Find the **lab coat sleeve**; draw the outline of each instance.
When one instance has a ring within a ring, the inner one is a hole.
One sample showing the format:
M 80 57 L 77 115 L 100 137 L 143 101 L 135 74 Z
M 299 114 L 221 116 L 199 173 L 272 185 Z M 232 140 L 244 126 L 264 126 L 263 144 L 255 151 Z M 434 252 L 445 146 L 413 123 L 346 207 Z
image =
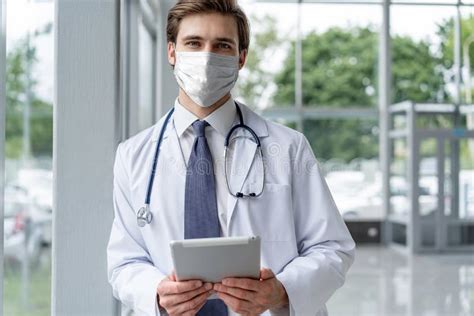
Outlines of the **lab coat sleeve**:
M 277 278 L 284 286 L 288 294 L 290 315 L 306 316 L 313 315 L 325 308 L 325 304 L 334 292 L 343 285 L 346 273 L 354 261 L 355 244 L 333 200 L 327 185 L 320 171 L 318 163 L 307 140 L 304 135 L 299 134 L 299 143 L 292 166 L 292 184 L 294 223 L 299 255 L 286 265 L 281 272 L 277 274 Z
M 117 150 L 114 168 L 114 184 L 113 189 L 114 219 L 107 249 L 108 271 L 108 278 L 113 290 L 113 295 L 125 305 L 134 310 L 135 314 L 150 316 L 160 315 L 156 298 L 158 285 L 166 276 L 154 266 L 146 247 L 136 221 L 136 213 L 131 204 L 129 179 L 122 151 L 124 146 L 120 144 Z

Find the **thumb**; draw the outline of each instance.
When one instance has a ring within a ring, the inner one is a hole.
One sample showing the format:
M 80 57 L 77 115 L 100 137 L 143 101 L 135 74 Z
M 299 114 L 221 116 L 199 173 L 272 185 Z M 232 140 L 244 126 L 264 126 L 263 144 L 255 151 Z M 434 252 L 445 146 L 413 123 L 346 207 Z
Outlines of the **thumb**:
M 270 279 L 275 277 L 275 275 L 272 271 L 271 269 L 263 268 L 262 268 L 260 272 L 260 278 L 261 280 L 265 280 Z
M 176 275 L 174 270 L 173 270 L 169 277 L 170 280 L 176 282 Z

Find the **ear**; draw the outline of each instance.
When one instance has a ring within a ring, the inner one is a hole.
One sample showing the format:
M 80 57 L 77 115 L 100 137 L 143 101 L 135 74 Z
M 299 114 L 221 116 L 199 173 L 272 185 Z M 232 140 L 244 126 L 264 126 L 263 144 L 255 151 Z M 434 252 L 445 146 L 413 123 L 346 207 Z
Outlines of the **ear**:
M 168 42 L 167 49 L 167 53 L 168 61 L 172 67 L 173 66 L 174 66 L 176 62 L 176 56 L 175 52 L 176 52 L 175 48 L 175 44 L 172 42 Z
M 239 70 L 241 70 L 244 66 L 246 62 L 247 56 L 247 50 L 245 49 L 244 51 L 243 49 L 241 53 L 240 51 L 239 60 Z

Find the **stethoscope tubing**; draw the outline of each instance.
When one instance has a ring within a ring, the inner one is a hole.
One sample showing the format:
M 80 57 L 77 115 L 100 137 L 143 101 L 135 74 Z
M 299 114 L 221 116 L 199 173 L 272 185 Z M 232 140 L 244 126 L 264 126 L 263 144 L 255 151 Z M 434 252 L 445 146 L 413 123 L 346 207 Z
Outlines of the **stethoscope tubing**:
M 168 125 L 169 121 L 171 117 L 174 112 L 174 106 L 168 113 L 163 124 L 163 126 L 160 132 L 157 145 L 155 151 L 152 169 L 149 180 L 148 185 L 146 197 L 145 201 L 145 205 L 150 205 L 151 197 L 151 193 L 153 188 L 153 184 L 156 173 L 157 163 L 158 162 L 160 149 L 164 134 L 165 131 Z
M 174 106 L 166 116 L 160 132 L 155 151 L 154 156 L 151 173 L 149 178 L 144 208 L 143 206 L 137 213 L 137 222 L 140 227 L 144 227 L 146 223 L 150 224 L 152 220 L 152 214 L 150 210 L 151 197 L 159 156 L 161 144 L 170 119 L 174 111 Z M 237 129 L 242 128 L 249 132 L 251 134 L 257 145 L 257 149 L 262 158 L 262 166 L 264 169 L 263 155 L 260 140 L 256 133 L 248 126 L 244 124 L 243 116 L 239 105 L 234 101 L 239 118 L 239 124 L 233 126 L 226 136 L 224 145 L 225 149 L 225 157 L 227 157 L 227 150 L 231 136 Z M 263 193 L 265 180 L 265 170 L 263 173 L 263 185 L 261 191 L 258 193 L 243 194 L 242 192 L 233 193 L 230 188 L 227 176 L 227 167 L 224 168 L 226 184 L 230 194 L 237 198 L 248 197 L 258 197 Z

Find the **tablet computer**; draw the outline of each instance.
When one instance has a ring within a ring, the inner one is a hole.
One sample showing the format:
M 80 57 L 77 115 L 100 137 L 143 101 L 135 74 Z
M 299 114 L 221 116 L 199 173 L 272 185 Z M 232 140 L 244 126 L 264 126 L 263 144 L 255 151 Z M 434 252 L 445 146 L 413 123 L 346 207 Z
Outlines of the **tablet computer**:
M 260 239 L 257 235 L 250 237 L 230 237 L 176 240 L 170 242 L 171 253 L 177 281 L 181 281 L 197 279 L 206 282 L 218 283 L 223 279 L 229 277 L 238 277 L 259 279 L 260 275 Z

